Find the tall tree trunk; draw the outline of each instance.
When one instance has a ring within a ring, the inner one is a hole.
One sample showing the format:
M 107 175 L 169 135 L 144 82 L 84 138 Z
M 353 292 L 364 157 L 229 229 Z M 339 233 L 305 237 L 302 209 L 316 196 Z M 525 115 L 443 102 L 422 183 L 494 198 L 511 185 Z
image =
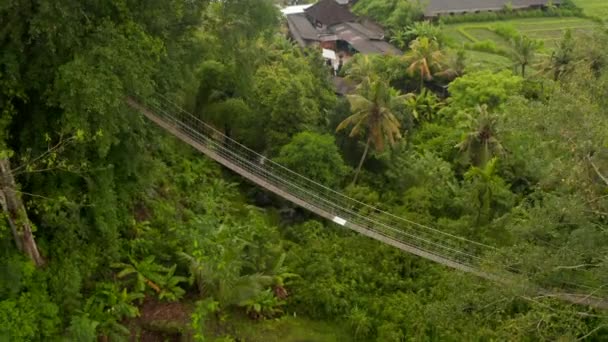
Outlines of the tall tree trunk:
M 522 77 L 526 77 L 525 76 L 526 63 L 522 63 L 521 68 L 522 73 Z
M 363 164 L 365 160 L 368 153 L 371 142 L 371 137 L 367 139 L 367 140 L 363 155 L 362 156 L 358 165 L 353 181 L 352 185 L 356 184 L 357 180 Z
M 16 184 L 10 166 L 10 161 L 6 158 L 0 160 L 0 203 L 4 211 L 7 215 L 8 222 L 12 232 L 16 245 L 20 251 L 24 253 L 38 266 L 42 266 L 44 261 L 40 254 L 32 232 L 32 226 L 20 196 L 16 190 Z

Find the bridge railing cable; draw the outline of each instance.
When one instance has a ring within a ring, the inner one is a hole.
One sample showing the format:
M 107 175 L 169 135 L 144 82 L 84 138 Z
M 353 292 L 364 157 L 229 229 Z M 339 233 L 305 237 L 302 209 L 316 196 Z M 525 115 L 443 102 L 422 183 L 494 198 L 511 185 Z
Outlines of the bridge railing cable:
M 472 267 L 480 262 L 479 251 L 490 247 L 427 227 L 396 219 L 380 210 L 350 198 L 298 174 L 284 167 L 229 138 L 208 124 L 164 100 L 162 98 L 155 101 L 146 101 L 147 105 L 153 108 L 157 115 L 193 140 L 207 147 L 215 153 L 295 196 L 335 216 L 336 218 L 350 222 L 434 254 Z
M 180 115 L 171 115 L 174 117 L 181 117 L 186 116 L 188 120 L 192 119 L 196 122 L 196 126 L 200 128 L 200 125 L 210 129 L 216 134 L 224 139 L 229 141 L 231 145 L 237 145 L 237 148 L 244 150 L 254 155 L 254 157 L 269 163 L 274 167 L 278 167 L 282 171 L 286 172 L 292 177 L 296 177 L 304 182 L 308 185 L 314 185 L 314 189 L 323 189 L 323 193 L 329 193 L 331 197 L 339 199 L 341 203 L 351 205 L 362 208 L 366 212 L 376 216 L 382 221 L 387 221 L 392 223 L 399 222 L 413 225 L 422 229 L 431 231 L 431 232 L 465 242 L 479 247 L 479 249 L 496 249 L 492 246 L 451 234 L 447 232 L 395 215 L 349 197 L 342 193 L 336 191 L 312 180 L 303 175 L 297 173 L 273 161 L 268 159 L 252 150 L 228 137 L 203 121 L 193 116 L 158 92 L 157 96 L 171 105 L 173 109 L 183 113 Z
M 491 254 L 498 255 L 502 252 L 491 246 L 454 235 L 444 231 L 397 216 L 351 198 L 284 167 L 228 137 L 220 131 L 184 110 L 161 94 L 144 99 L 134 98 L 139 103 L 144 104 L 153 110 L 155 116 L 186 137 L 248 173 L 255 176 L 310 205 L 332 215 L 337 224 L 351 223 L 370 231 L 454 263 L 477 270 L 483 267 L 483 273 L 487 273 L 492 278 L 502 277 L 505 272 L 525 273 L 502 264 L 499 257 L 491 261 L 483 257 Z

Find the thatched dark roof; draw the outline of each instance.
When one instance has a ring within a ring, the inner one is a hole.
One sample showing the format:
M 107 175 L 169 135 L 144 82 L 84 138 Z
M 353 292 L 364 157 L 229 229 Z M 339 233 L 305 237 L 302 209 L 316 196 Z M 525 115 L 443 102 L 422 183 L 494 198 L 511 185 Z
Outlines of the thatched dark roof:
M 503 9 L 506 5 L 510 3 L 513 9 L 521 9 L 533 7 L 546 6 L 549 0 L 428 0 L 428 5 L 425 14 L 428 17 L 432 17 L 440 14 L 459 13 L 481 11 L 497 11 Z M 558 5 L 560 4 L 561 0 L 553 0 L 553 4 Z
M 341 40 L 347 42 L 356 50 L 365 54 L 391 54 L 398 55 L 402 52 L 384 40 L 384 32 L 380 27 L 368 21 L 357 22 L 357 17 L 352 14 L 346 7 L 340 5 L 334 0 L 322 0 L 314 5 L 306 9 L 304 13 L 287 14 L 286 17 L 291 36 L 300 46 L 304 47 L 321 42 Z M 314 25 L 318 22 L 324 25 Z
M 357 23 L 350 22 L 337 25 L 332 28 L 338 38 L 347 42 L 354 48 L 361 53 L 366 54 L 387 54 L 400 55 L 401 51 L 382 39 L 382 33 L 374 32 Z
M 306 40 L 319 40 L 319 33 L 306 17 L 302 14 L 293 14 L 287 16 L 287 21 L 288 25 L 293 37 L 299 41 L 299 39 Z M 300 44 L 304 45 L 303 43 Z
M 334 0 L 322 0 L 305 10 L 306 15 L 314 22 L 319 22 L 325 26 L 329 26 L 337 24 L 357 20 L 356 16 L 352 14 L 348 8 L 339 4 Z

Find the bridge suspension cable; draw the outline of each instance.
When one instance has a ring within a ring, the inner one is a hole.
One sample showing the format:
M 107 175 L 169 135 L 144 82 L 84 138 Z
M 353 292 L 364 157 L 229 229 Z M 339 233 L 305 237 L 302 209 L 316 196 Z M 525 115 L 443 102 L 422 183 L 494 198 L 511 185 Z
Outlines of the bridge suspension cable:
M 490 255 L 500 255 L 501 251 L 492 246 L 454 235 L 426 225 L 384 211 L 359 201 L 316 182 L 285 167 L 244 146 L 183 109 L 158 92 L 157 95 L 145 99 L 131 97 L 127 99 L 128 105 L 144 114 L 147 118 L 175 136 L 221 164 L 256 184 L 318 215 L 357 232 L 426 259 L 500 283 L 513 283 L 516 274 L 527 275 L 526 273 L 486 257 Z M 562 299 L 572 302 L 608 308 L 608 303 L 591 296 L 567 294 L 556 294 Z M 535 292 L 547 293 L 543 289 Z

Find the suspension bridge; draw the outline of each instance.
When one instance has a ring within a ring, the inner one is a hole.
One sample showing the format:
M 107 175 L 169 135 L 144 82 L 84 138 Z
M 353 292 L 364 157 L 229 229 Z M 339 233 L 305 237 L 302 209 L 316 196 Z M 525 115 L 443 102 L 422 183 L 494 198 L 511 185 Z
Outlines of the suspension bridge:
M 400 217 L 358 201 L 293 171 L 263 156 L 232 139 L 213 127 L 189 113 L 162 95 L 158 94 L 145 100 L 133 97 L 125 99 L 128 105 L 142 114 L 166 131 L 222 165 L 259 186 L 319 216 L 358 233 L 409 253 L 463 272 L 470 273 L 495 283 L 527 287 L 526 292 L 548 297 L 552 297 L 576 304 L 585 305 L 600 309 L 608 309 L 608 301 L 596 295 L 596 289 L 588 288 L 585 294 L 546 290 L 526 282 L 526 273 L 496 262 L 501 252 L 494 247 L 445 232 L 427 225 Z M 496 256 L 489 260 L 490 255 Z

